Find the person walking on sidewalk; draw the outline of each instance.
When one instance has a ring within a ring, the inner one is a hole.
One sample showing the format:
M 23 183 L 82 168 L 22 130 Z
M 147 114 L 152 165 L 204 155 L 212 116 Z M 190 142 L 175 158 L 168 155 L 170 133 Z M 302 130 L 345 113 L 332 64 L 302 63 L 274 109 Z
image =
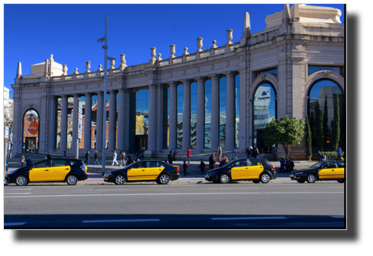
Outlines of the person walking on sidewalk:
M 342 160 L 342 150 L 340 146 L 337 150 L 338 158 L 337 160 Z
M 87 153 L 85 155 L 85 164 L 88 165 L 89 165 L 90 153 L 88 150 Z
M 185 160 L 183 166 L 184 176 L 187 176 L 188 175 L 187 171 L 188 165 L 187 166 L 186 162 Z
M 113 158 L 112 167 L 114 164 L 118 165 L 117 158 L 117 154 L 115 150 L 113 153 Z
M 125 163 L 125 152 L 123 151 L 121 151 L 120 156 L 120 167 L 127 165 Z
M 219 145 L 217 150 L 218 158 L 219 163 L 222 159 L 222 149 Z
M 20 160 L 21 165 L 21 169 L 22 168 L 26 162 L 26 160 L 23 154 Z
M 201 158 L 200 166 L 199 164 L 199 166 L 201 170 L 202 175 L 203 174 L 205 170 L 205 164 Z
M 188 163 L 190 164 L 191 150 L 188 146 L 187 153 Z
M 282 173 L 280 172 L 285 173 L 285 162 L 284 158 L 281 158 L 280 165 L 281 165 L 279 173 Z
M 172 162 L 174 158 L 173 153 L 172 155 L 172 151 L 170 151 L 168 155 L 168 159 L 170 164 L 172 164 Z
M 250 147 L 248 147 L 246 151 L 247 156 L 247 160 L 248 159 L 252 157 L 253 149 L 251 145 Z
M 253 150 L 253 158 L 257 158 L 259 154 L 259 151 L 257 147 Z
M 129 155 L 127 158 L 126 166 L 127 165 L 129 165 L 133 163 L 133 161 Z
M 216 160 L 214 154 L 211 154 L 210 158 L 209 159 L 209 169 L 211 170 L 215 168 L 215 164 Z
M 98 161 L 99 156 L 97 151 L 96 149 L 94 156 L 95 160 L 94 164 L 95 166 L 97 162 L 97 165 L 100 165 L 99 160 Z

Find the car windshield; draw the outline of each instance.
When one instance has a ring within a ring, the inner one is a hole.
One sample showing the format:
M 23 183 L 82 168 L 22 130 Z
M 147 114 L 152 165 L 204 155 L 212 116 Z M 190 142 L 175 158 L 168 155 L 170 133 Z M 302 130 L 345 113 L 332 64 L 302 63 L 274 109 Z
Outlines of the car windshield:
M 319 162 L 321 163 L 317 163 L 309 167 L 312 168 L 318 168 L 325 164 L 325 162 Z

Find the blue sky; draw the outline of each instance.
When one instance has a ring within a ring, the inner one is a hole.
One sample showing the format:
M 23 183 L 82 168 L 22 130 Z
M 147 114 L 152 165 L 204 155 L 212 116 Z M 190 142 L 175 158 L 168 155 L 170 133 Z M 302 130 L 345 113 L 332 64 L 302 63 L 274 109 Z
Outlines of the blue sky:
M 148 62 L 151 57 L 150 47 L 156 47 L 156 54 L 161 53 L 163 59 L 170 57 L 170 44 L 176 44 L 176 56 L 181 56 L 184 51 L 184 47 L 188 47 L 188 52 L 193 54 L 197 49 L 197 37 L 203 37 L 203 48 L 211 48 L 213 39 L 217 41 L 217 46 L 222 46 L 227 42 L 226 35 L 226 29 L 233 29 L 233 42 L 238 42 L 242 35 L 244 13 L 249 11 L 252 33 L 259 32 L 265 28 L 265 16 L 282 10 L 283 4 L 201 4 L 197 5 L 193 4 L 108 4 L 102 5 L 90 4 L 4 4 L 4 85 L 10 89 L 16 75 L 18 61 L 22 63 L 22 74 L 27 75 L 31 73 L 30 65 L 43 62 L 52 54 L 55 62 L 68 65 L 68 75 L 73 73 L 76 67 L 81 74 L 85 72 L 86 61 L 91 61 L 91 71 L 97 71 L 99 63 L 103 65 L 104 51 L 97 39 L 104 36 L 105 30 L 105 14 L 109 14 L 109 44 L 108 55 L 117 59 L 115 65 L 116 69 L 120 64 L 120 54 L 126 54 L 127 65 L 134 65 Z M 330 4 L 328 5 L 317 5 L 339 8 L 342 12 L 341 22 L 344 22 L 344 5 Z

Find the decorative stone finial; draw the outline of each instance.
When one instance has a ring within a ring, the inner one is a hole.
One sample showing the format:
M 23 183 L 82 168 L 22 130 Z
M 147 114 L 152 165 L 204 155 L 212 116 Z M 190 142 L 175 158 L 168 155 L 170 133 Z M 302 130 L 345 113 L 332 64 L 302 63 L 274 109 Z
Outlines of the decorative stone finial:
M 63 70 L 63 74 L 61 75 L 66 76 L 67 74 L 67 69 L 68 71 L 67 66 L 65 63 L 63 66 L 62 72 Z
M 175 58 L 174 53 L 175 55 L 176 50 L 175 52 L 175 45 L 173 44 L 169 46 L 171 47 L 170 48 L 171 58 Z
M 22 76 L 22 71 L 21 62 L 18 62 L 18 65 L 16 78 L 21 78 Z
M 187 53 L 188 49 L 187 46 L 186 48 L 185 46 L 183 55 L 189 55 L 188 51 Z
M 110 70 L 116 69 L 114 68 L 115 62 L 115 60 L 113 59 L 111 59 L 110 64 L 111 65 Z
M 151 64 L 154 64 L 155 60 L 156 53 L 156 49 L 157 48 L 153 47 L 151 49 L 151 57 L 152 57 L 150 61 Z
M 123 70 L 127 67 L 125 58 L 125 54 L 121 54 L 120 57 L 121 55 L 121 63 L 123 64 L 120 65 L 120 69 Z
M 78 68 L 75 68 L 75 70 L 74 75 L 80 74 L 78 72 Z
M 50 54 L 50 59 L 53 60 L 53 54 Z
M 86 73 L 90 73 L 90 68 L 91 68 L 90 64 L 91 62 L 90 61 L 86 61 Z
M 198 43 L 197 44 L 198 49 L 199 48 L 197 51 L 200 52 L 204 50 L 200 49 L 203 47 L 203 38 L 199 37 L 200 38 L 197 38 Z
M 227 32 L 227 41 L 228 39 L 227 45 L 232 44 L 231 40 L 233 39 L 233 33 L 232 35 L 233 31 L 232 29 L 228 29 Z
M 212 49 L 217 48 L 216 44 L 216 40 L 213 40 L 212 42 L 213 44 L 211 48 Z
M 45 60 L 44 75 L 46 77 L 48 77 L 49 73 L 48 74 L 49 63 L 48 59 Z
M 103 71 L 102 66 L 102 64 L 99 64 L 99 69 L 96 71 Z
M 158 53 L 158 61 L 161 61 L 162 60 L 161 55 L 161 53 Z

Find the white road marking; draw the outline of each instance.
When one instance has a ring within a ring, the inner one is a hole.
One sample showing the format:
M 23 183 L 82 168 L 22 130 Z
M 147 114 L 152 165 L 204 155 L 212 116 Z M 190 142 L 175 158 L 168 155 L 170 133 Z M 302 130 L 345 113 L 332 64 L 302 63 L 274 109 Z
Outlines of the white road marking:
M 84 220 L 83 223 L 100 223 L 117 222 L 144 222 L 161 221 L 158 219 L 124 219 L 120 220 Z
M 270 217 L 229 217 L 213 218 L 210 219 L 214 220 L 260 220 L 277 219 L 287 219 L 286 217 L 280 216 L 274 216 Z
M 72 197 L 95 196 L 161 196 L 184 195 L 238 195 L 261 194 L 273 194 L 277 195 L 282 194 L 335 194 L 344 193 L 344 191 L 331 191 L 321 192 L 313 191 L 307 192 L 301 191 L 298 191 L 294 192 L 222 192 L 188 193 L 143 193 L 121 194 L 72 194 L 60 195 L 62 194 L 54 195 L 41 195 L 19 196 L 4 196 L 4 198 L 17 198 L 46 197 L 50 198 L 54 197 Z
M 342 215 L 334 215 L 329 217 L 336 218 L 343 218 L 346 216 Z
M 25 222 L 16 222 L 10 223 L 12 222 L 5 223 L 4 221 L 4 226 L 8 226 L 23 225 L 27 223 Z
M 31 194 L 31 192 L 27 193 L 11 193 L 5 192 L 4 195 L 15 194 Z
M 226 188 L 222 188 L 218 187 L 216 188 L 206 188 L 209 189 L 246 189 L 257 188 L 259 187 L 238 187 Z
M 5 191 L 22 190 L 32 190 L 32 188 L 25 188 L 21 189 L 20 187 L 20 189 L 16 188 L 5 188 Z

